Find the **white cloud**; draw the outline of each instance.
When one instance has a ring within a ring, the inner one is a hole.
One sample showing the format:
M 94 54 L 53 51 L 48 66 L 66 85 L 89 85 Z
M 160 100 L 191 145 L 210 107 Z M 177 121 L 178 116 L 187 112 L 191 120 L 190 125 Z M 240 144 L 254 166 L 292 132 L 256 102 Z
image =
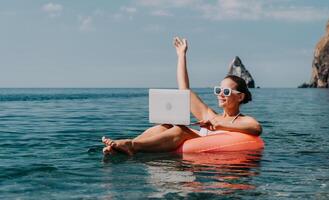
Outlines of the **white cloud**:
M 266 1 L 252 0 L 248 1 L 236 0 L 218 0 L 215 5 L 205 4 L 198 6 L 204 17 L 213 20 L 253 20 L 272 19 L 276 20 L 297 21 L 303 22 L 304 21 L 311 21 L 324 19 L 328 18 L 329 8 L 319 8 L 296 6 L 285 7 L 281 6 L 275 6 L 275 4 L 270 4 L 270 1 Z
M 144 29 L 145 31 L 150 32 L 160 32 L 165 30 L 164 27 L 161 26 L 157 24 L 153 24 L 151 25 L 147 25 Z
M 93 23 L 93 18 L 91 16 L 87 16 L 85 17 L 79 16 L 78 18 L 80 22 L 79 30 L 84 31 L 92 31 L 94 30 Z
M 283 8 L 275 10 L 270 11 L 264 14 L 266 17 L 280 20 L 299 21 L 310 21 L 326 19 L 329 17 L 329 9 L 317 9 L 310 7 L 291 7 L 287 8 Z
M 329 7 L 308 7 L 300 5 L 298 6 L 291 4 L 294 2 L 284 1 L 272 1 L 250 0 L 220 0 L 210 3 L 209 1 L 193 0 L 139 0 L 136 4 L 151 9 L 151 15 L 166 16 L 164 11 L 159 12 L 159 10 L 165 9 L 169 11 L 174 8 L 185 9 L 197 13 L 206 19 L 213 20 L 277 20 L 306 22 L 319 20 L 328 19 Z M 163 15 L 160 13 L 163 12 Z
M 143 6 L 152 7 L 178 7 L 191 6 L 199 4 L 200 1 L 201 3 L 201 0 L 138 0 L 137 3 Z
M 137 8 L 133 7 L 129 7 L 124 6 L 120 7 L 120 8 L 119 12 L 116 13 L 112 15 L 112 18 L 116 20 L 121 20 L 127 18 L 130 20 L 133 20 L 133 16 L 137 13 Z
M 129 14 L 133 14 L 137 12 L 137 9 L 133 7 L 124 7 L 124 6 L 120 8 L 120 10 Z
M 151 15 L 156 16 L 173 16 L 173 14 L 167 11 L 163 10 L 155 10 L 151 12 Z
M 120 13 L 116 13 L 112 15 L 111 14 L 111 18 L 113 18 L 113 19 L 118 21 L 122 19 L 123 17 L 124 16 Z
M 209 4 L 204 4 L 200 5 L 197 9 L 201 11 L 202 15 L 206 18 L 213 20 L 242 19 L 249 20 L 255 20 L 260 19 L 263 7 L 262 8 L 262 3 L 258 1 L 251 1 L 231 0 L 218 0 L 216 4 L 215 5 Z
M 60 4 L 46 3 L 48 4 L 46 4 L 42 6 L 42 10 L 47 13 L 51 17 L 56 17 L 60 16 L 61 13 L 63 9 L 63 6 Z
M 96 16 L 105 16 L 105 12 L 101 9 L 97 9 L 93 11 L 93 15 Z

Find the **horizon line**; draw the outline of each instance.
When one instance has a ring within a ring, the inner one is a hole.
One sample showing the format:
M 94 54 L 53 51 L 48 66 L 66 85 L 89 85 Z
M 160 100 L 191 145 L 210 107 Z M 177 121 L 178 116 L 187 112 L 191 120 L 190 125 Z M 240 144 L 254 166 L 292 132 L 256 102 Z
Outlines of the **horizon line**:
M 176 87 L 0 87 L 0 89 L 179 89 Z M 251 89 L 294 89 L 298 88 L 298 89 L 302 89 L 304 88 L 299 88 L 297 86 L 295 87 L 262 87 L 256 88 L 258 87 L 252 88 L 248 88 Z M 212 88 L 214 87 L 193 87 L 189 89 L 199 89 Z M 327 89 L 329 88 L 325 88 L 323 89 Z M 320 89 L 322 89 L 321 87 Z

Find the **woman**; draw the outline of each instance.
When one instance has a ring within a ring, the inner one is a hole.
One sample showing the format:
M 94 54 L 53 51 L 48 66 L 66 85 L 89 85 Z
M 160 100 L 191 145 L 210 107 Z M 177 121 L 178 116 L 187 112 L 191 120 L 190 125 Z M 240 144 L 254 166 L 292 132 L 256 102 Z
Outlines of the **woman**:
M 222 80 L 219 87 L 215 87 L 214 91 L 217 96 L 219 106 L 223 108 L 223 114 L 218 114 L 208 106 L 191 90 L 191 111 L 195 118 L 199 120 L 200 127 L 202 127 L 200 131 L 195 130 L 181 125 L 174 125 L 164 124 L 155 126 L 148 129 L 134 139 L 116 140 L 115 141 L 104 137 L 101 139 L 106 146 L 103 150 L 104 154 L 112 154 L 117 150 L 125 153 L 129 155 L 132 155 L 137 152 L 167 152 L 172 151 L 179 147 L 184 141 L 194 138 L 201 137 L 208 134 L 215 134 L 217 130 L 236 131 L 256 135 L 260 135 L 262 131 L 261 126 L 257 120 L 249 116 L 243 115 L 240 112 L 240 105 L 252 100 L 251 95 L 244 80 L 237 76 L 229 75 Z M 186 64 L 187 40 L 174 37 L 174 44 L 178 56 L 177 73 L 177 78 L 179 89 L 190 89 L 187 69 Z

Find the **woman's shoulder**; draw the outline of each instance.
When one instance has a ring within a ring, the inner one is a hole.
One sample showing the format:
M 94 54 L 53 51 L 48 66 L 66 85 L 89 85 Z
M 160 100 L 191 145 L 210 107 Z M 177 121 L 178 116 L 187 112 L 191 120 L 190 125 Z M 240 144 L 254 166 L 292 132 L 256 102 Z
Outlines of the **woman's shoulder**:
M 253 129 L 257 130 L 259 136 L 262 132 L 262 127 L 261 125 L 254 117 L 243 115 L 241 121 L 242 119 L 243 123 L 248 124 L 248 126 L 253 127 Z
M 241 115 L 241 119 L 243 119 L 243 121 L 250 123 L 255 123 L 259 124 L 258 120 L 251 116 L 245 115 Z

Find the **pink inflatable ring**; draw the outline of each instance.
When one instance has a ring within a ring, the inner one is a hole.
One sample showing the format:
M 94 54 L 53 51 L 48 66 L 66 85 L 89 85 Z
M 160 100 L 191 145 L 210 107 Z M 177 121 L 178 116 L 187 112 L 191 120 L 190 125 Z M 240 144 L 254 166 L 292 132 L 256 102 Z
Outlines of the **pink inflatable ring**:
M 191 153 L 214 152 L 219 152 L 236 151 L 255 150 L 264 149 L 264 142 L 260 137 L 238 132 L 233 132 L 223 131 L 223 132 L 201 137 L 188 140 L 183 143 L 175 152 L 178 153 Z

